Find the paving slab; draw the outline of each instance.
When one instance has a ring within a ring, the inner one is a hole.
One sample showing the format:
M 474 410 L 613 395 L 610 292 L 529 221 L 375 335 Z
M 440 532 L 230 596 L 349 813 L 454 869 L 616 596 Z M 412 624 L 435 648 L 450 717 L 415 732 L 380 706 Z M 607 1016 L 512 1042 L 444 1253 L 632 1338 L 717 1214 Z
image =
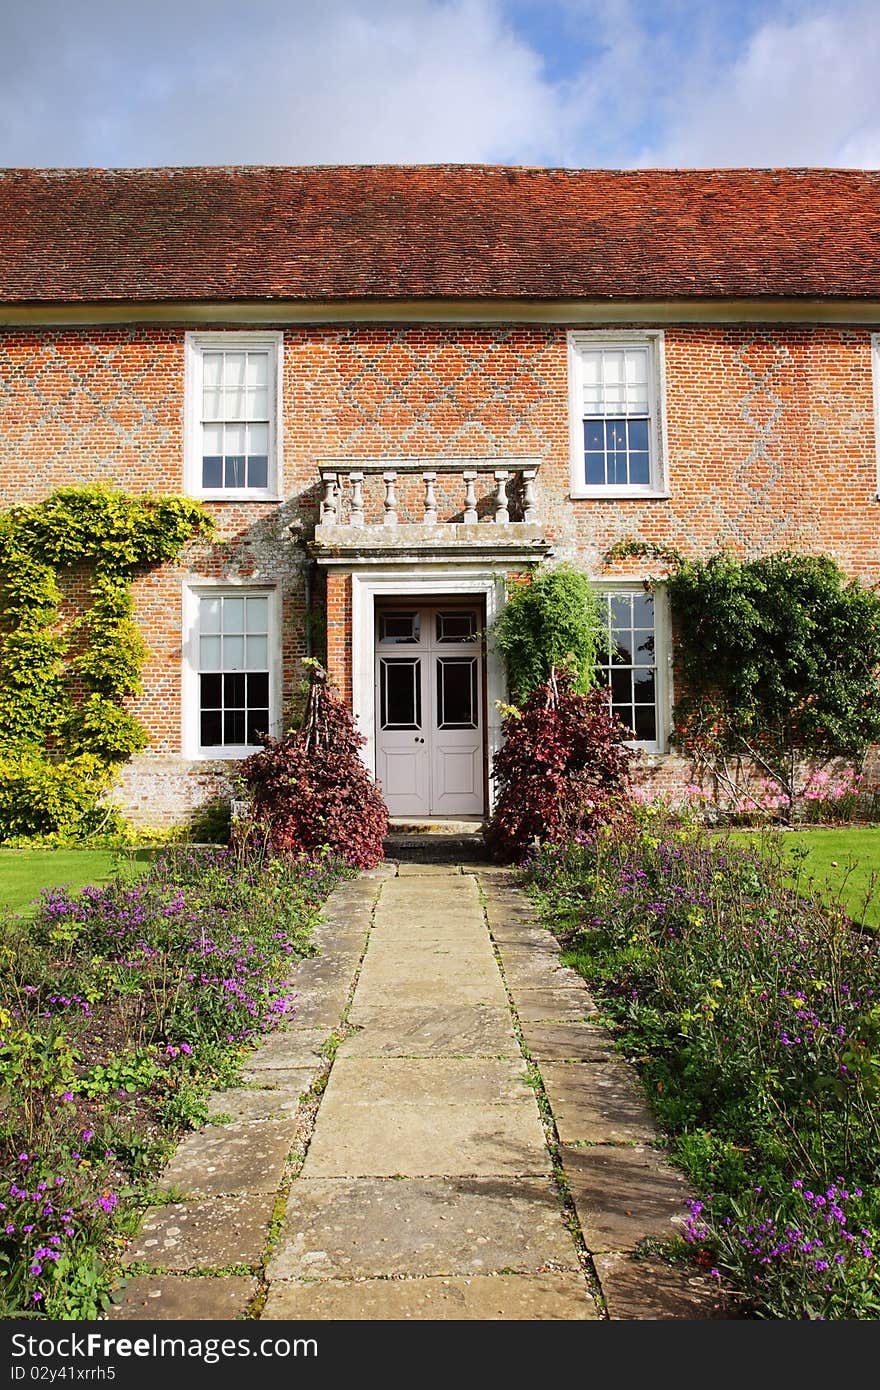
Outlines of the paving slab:
M 297 1024 L 308 1029 L 319 1029 L 325 1037 L 337 1028 L 343 1016 L 351 991 L 351 977 L 347 977 L 341 984 L 318 989 L 303 991 L 297 994 L 294 1006 L 294 1018 Z
M 215 1198 L 151 1208 L 145 1213 L 140 1231 L 126 1252 L 125 1263 L 142 1262 L 167 1270 L 220 1269 L 239 1264 L 255 1266 L 261 1262 L 276 1199 L 274 1193 Z
M 484 977 L 474 980 L 464 978 L 456 980 L 453 988 L 448 978 L 430 978 L 403 983 L 390 980 L 381 982 L 360 981 L 349 1015 L 351 1023 L 360 1023 L 365 1009 L 371 1009 L 381 1004 L 402 1009 L 434 1009 L 448 1004 L 493 1005 L 503 1008 L 509 1003 L 500 974 L 496 970 L 493 976 L 487 973 Z
M 556 1274 L 498 1275 L 421 1279 L 273 1283 L 262 1314 L 262 1319 L 359 1321 L 397 1320 L 594 1320 L 599 1314 L 580 1273 L 564 1272 Z
M 502 923 L 491 931 L 492 938 L 503 955 L 505 947 L 514 947 L 539 949 L 558 957 L 561 951 L 560 943 L 543 928 L 527 920 L 520 923 L 511 921 L 505 917 Z
M 511 1026 L 509 1011 L 499 1006 L 475 1004 L 467 1007 L 453 1006 L 425 1009 L 387 1008 L 380 1005 L 359 1011 L 357 1015 L 359 1030 L 340 1044 L 337 1058 L 362 1057 L 521 1057 L 520 1048 Z
M 403 862 L 398 863 L 398 877 L 402 879 L 410 877 L 434 877 L 461 876 L 465 871 L 459 864 Z
M 421 1103 L 437 1106 L 475 1105 L 488 1106 L 529 1100 L 535 1106 L 534 1092 L 528 1081 L 522 1057 L 494 1060 L 450 1058 L 341 1058 L 337 1056 L 322 1101 L 319 1122 L 324 1122 L 332 1112 L 345 1107 L 400 1103 L 408 1104 Z
M 514 1005 L 521 1023 L 577 1021 L 596 1014 L 596 1007 L 586 988 L 565 985 L 543 988 L 529 988 L 516 985 L 510 987 Z
M 631 1069 L 620 1063 L 595 1062 L 588 1064 L 566 1064 L 573 1074 L 564 1073 L 543 1063 L 539 1064 L 547 1096 L 554 1114 L 565 1115 L 564 1125 L 568 1131 L 578 1131 L 578 1141 L 596 1144 L 629 1144 L 644 1141 L 650 1142 L 657 1137 L 657 1129 L 641 1087 L 634 1078 Z
M 281 1183 L 292 1142 L 291 1120 L 287 1117 L 278 1120 L 244 1121 L 240 1123 L 207 1128 L 185 1136 L 161 1174 L 160 1191 L 179 1190 L 187 1196 L 216 1195 L 230 1193 L 274 1193 Z
M 246 1060 L 242 1069 L 243 1076 L 259 1071 L 282 1069 L 288 1070 L 301 1068 L 316 1064 L 323 1065 L 324 1059 L 321 1054 L 321 1049 L 329 1035 L 324 1029 L 299 1027 L 295 1023 L 289 1027 L 270 1034 Z
M 471 987 L 481 984 L 492 990 L 501 985 L 497 964 L 491 952 L 474 949 L 463 952 L 442 950 L 407 948 L 398 952 L 390 949 L 372 951 L 372 946 L 365 957 L 359 980 L 358 994 L 383 989 L 387 982 L 401 987 L 413 983 L 420 985 L 427 981 L 444 984 L 448 992 L 454 993 L 463 976 Z
M 345 953 L 338 951 L 325 953 L 298 963 L 289 974 L 295 989 L 306 989 L 321 986 L 334 986 L 342 980 L 349 983 L 356 972 L 362 953 L 362 947 L 358 946 Z
M 242 1068 L 239 1078 L 242 1086 L 248 1089 L 259 1090 L 276 1095 L 300 1096 L 304 1090 L 309 1088 L 316 1077 L 328 1064 L 323 1057 L 307 1066 L 267 1068 L 250 1071 L 246 1065 Z M 223 1095 L 222 1091 L 214 1094 Z
M 254 1278 L 236 1275 L 187 1277 L 180 1275 L 133 1276 L 114 1296 L 117 1301 L 107 1314 L 109 1320 L 229 1320 L 241 1317 L 255 1296 L 258 1286 Z
M 693 1194 L 684 1176 L 665 1162 L 656 1152 L 645 1147 L 597 1146 L 581 1149 L 561 1144 L 560 1156 L 587 1248 L 593 1253 L 633 1250 L 646 1238 L 665 1239 L 680 1235 L 687 1213 L 686 1202 Z
M 613 1036 L 597 1023 L 586 1021 L 534 1022 L 522 1019 L 521 1026 L 524 1042 L 531 1055 L 540 1061 L 609 1061 L 620 1056 L 615 1047 Z
M 267 1272 L 269 1280 L 288 1278 L 339 1278 L 412 1275 L 477 1274 L 502 1270 L 579 1269 L 578 1259 L 572 1239 L 563 1222 L 557 1191 L 551 1180 L 482 1178 L 421 1180 L 361 1179 L 350 1181 L 299 1178 L 292 1185 L 283 1229 Z
M 549 1155 L 535 1100 L 501 1103 L 438 1104 L 435 1100 L 412 1102 L 402 1100 L 356 1105 L 348 1100 L 325 1111 L 325 1096 L 300 1177 L 419 1177 L 473 1175 L 542 1175 L 550 1171 Z
M 312 1083 L 312 1072 L 304 1068 L 301 1072 L 289 1074 L 297 1078 L 289 1087 L 275 1089 L 239 1087 L 213 1092 L 208 1101 L 208 1113 L 212 1118 L 225 1117 L 232 1123 L 243 1121 L 257 1121 L 295 1114 L 301 1103 L 301 1096 L 308 1091 Z
M 714 1280 L 686 1266 L 671 1266 L 659 1260 L 641 1257 L 634 1259 L 628 1254 L 613 1253 L 594 1256 L 594 1263 L 611 1319 L 646 1320 L 688 1320 L 729 1317 L 729 1309 Z
M 531 950 L 527 948 L 507 947 L 506 951 L 517 951 L 516 955 L 502 954 L 502 964 L 506 981 L 511 989 L 520 986 L 535 988 L 571 987 L 578 977 L 570 968 L 560 965 L 558 957 L 542 950 Z

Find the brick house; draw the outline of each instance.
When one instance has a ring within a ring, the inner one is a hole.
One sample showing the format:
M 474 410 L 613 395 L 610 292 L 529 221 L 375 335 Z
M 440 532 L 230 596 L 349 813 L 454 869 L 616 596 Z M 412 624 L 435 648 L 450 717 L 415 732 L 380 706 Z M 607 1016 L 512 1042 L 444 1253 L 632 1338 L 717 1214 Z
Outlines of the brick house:
M 323 651 L 368 740 L 365 752 L 396 815 L 482 815 L 505 684 L 493 643 L 478 641 L 503 604 L 507 578 L 550 556 L 578 563 L 596 582 L 619 653 L 610 675 L 614 704 L 646 752 L 645 777 L 666 788 L 687 780 L 687 767 L 669 748 L 674 647 L 662 587 L 648 594 L 639 565 L 603 561 L 612 543 L 627 536 L 704 556 L 723 544 L 746 556 L 783 548 L 832 554 L 853 577 L 880 580 L 876 423 L 880 329 L 880 173 L 829 170 L 611 171 L 392 166 L 306 169 L 10 170 L 0 173 L 0 444 L 4 503 L 37 501 L 59 485 L 104 480 L 130 492 L 178 492 L 202 499 L 219 524 L 216 541 L 191 543 L 180 561 L 136 582 L 136 610 L 150 653 L 136 710 L 151 744 L 124 772 L 119 797 L 132 819 L 152 825 L 181 819 L 219 791 L 262 729 L 280 730 L 310 650 Z

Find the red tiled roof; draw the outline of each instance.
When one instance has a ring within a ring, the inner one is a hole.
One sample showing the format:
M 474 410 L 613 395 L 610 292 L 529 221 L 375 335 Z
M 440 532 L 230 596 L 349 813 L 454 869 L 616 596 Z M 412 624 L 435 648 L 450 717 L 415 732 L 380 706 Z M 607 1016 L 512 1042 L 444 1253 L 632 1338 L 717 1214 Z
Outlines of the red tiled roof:
M 731 297 L 880 298 L 880 172 L 819 169 L 612 171 L 441 165 L 0 171 L 0 303 L 470 299 L 670 299 Z

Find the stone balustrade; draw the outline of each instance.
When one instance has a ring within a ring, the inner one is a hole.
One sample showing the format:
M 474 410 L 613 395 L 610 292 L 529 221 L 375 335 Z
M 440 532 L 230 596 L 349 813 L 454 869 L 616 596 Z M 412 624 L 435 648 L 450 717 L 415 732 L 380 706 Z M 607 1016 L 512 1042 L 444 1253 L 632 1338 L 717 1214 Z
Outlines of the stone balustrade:
M 329 459 L 318 462 L 322 488 L 320 527 L 349 526 L 358 529 L 376 525 L 392 527 L 404 524 L 433 527 L 455 521 L 470 526 L 482 521 L 505 527 L 513 520 L 532 525 L 539 524 L 536 483 L 540 462 L 538 458 L 467 458 L 420 460 L 366 459 Z M 406 487 L 409 503 L 402 523 L 398 490 Z M 417 484 L 418 501 L 413 512 L 413 483 Z M 439 490 L 445 502 L 441 521 L 438 499 Z

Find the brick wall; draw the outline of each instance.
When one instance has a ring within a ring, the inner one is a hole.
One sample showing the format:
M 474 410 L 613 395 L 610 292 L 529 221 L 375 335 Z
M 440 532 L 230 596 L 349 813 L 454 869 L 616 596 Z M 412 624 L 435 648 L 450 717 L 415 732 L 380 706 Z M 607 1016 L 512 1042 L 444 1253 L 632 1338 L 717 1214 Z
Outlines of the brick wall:
M 298 686 L 305 647 L 303 575 L 307 552 L 286 535 L 290 523 L 300 524 L 306 539 L 317 518 L 320 492 L 314 460 L 325 457 L 539 456 L 539 509 L 558 557 L 576 559 L 598 575 L 604 550 L 624 535 L 671 544 L 694 556 L 724 544 L 745 555 L 786 547 L 834 556 L 850 574 L 880 580 L 880 505 L 878 501 L 869 330 L 685 326 L 666 328 L 666 400 L 670 494 L 667 499 L 570 500 L 566 330 L 556 326 L 479 327 L 366 325 L 284 328 L 283 504 L 211 503 L 219 528 L 216 542 L 191 544 L 178 565 L 143 576 L 135 584 L 136 612 L 151 654 L 144 672 L 144 694 L 132 705 L 150 733 L 150 749 L 125 773 L 125 802 L 142 822 L 160 823 L 182 815 L 219 775 L 181 759 L 181 588 L 185 578 L 222 577 L 278 582 L 283 593 L 284 700 L 290 702 Z M 0 451 L 5 503 L 36 501 L 57 486 L 101 479 L 132 492 L 182 492 L 184 329 L 176 326 L 0 331 Z M 332 674 L 350 699 L 350 580 L 331 572 L 327 582 L 328 662 Z M 402 519 L 417 512 L 417 496 L 401 489 Z M 653 780 L 668 781 L 672 763 L 652 773 Z

